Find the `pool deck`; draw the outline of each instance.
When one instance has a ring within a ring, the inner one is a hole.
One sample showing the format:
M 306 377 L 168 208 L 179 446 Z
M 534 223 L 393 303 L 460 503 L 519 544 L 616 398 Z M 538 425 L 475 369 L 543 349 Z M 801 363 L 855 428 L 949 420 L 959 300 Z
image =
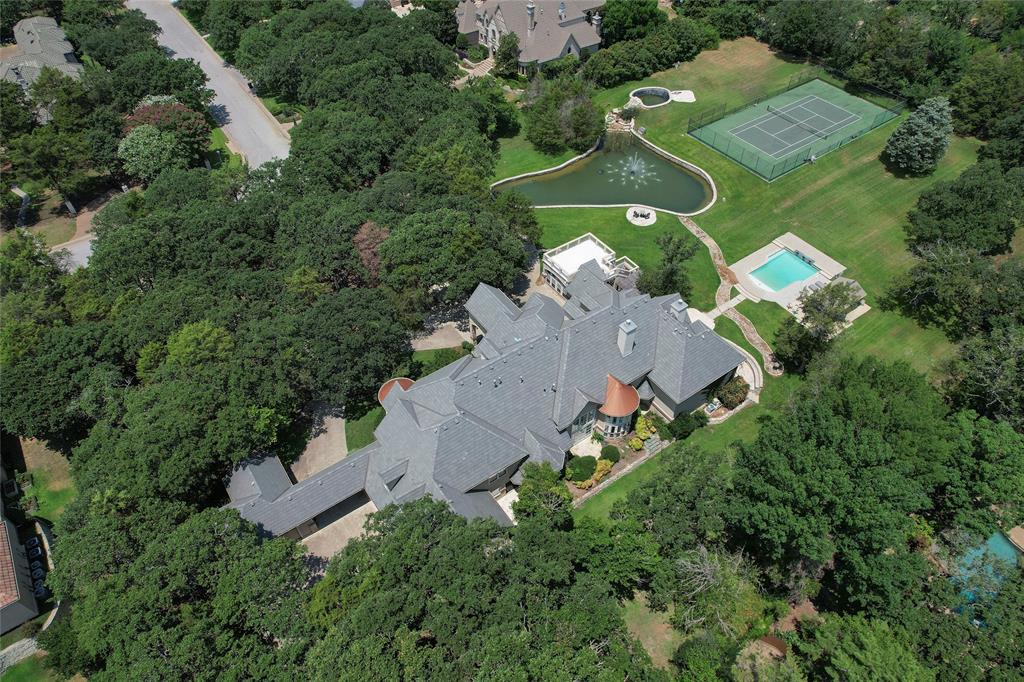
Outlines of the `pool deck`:
M 1005 533 L 1010 542 L 1022 553 L 1024 553 L 1024 526 L 1016 526 Z
M 730 266 L 737 279 L 737 288 L 749 299 L 755 301 L 765 300 L 774 302 L 788 309 L 790 305 L 797 301 L 802 290 L 817 282 L 826 284 L 842 274 L 846 267 L 791 233 L 786 232 L 765 246 Z M 773 291 L 757 283 L 750 273 L 765 263 L 781 249 L 786 249 L 799 255 L 806 261 L 818 269 L 817 273 L 807 278 L 791 284 L 777 291 Z

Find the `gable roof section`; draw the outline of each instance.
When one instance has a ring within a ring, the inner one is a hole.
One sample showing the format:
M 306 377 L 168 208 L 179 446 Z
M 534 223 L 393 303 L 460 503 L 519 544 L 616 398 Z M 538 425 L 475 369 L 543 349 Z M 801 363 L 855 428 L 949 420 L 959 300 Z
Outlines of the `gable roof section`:
M 345 458 L 296 484 L 290 486 L 275 497 L 260 495 L 232 501 L 228 506 L 239 510 L 243 517 L 260 527 L 268 534 L 279 535 L 288 532 L 343 501 L 364 490 L 367 468 L 371 454 L 376 448 L 376 443 L 352 453 Z M 274 460 L 281 463 L 276 457 L 270 457 L 263 461 Z
M 648 378 L 666 393 L 673 401 L 680 403 L 737 366 L 744 360 L 741 354 L 699 320 L 677 319 L 666 306 L 662 310 L 658 320 L 657 350 L 654 367 Z

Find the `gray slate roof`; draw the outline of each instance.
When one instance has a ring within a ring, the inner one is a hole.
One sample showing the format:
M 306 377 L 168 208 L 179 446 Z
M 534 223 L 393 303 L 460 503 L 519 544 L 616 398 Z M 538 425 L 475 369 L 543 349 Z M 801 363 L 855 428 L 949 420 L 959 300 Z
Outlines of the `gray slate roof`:
M 64 32 L 53 18 L 38 16 L 24 19 L 15 24 L 14 33 L 18 48 L 16 52 L 0 61 L 0 78 L 13 82 L 23 87 L 27 87 L 37 79 L 42 69 L 47 66 L 58 70 L 68 76 L 78 77 L 83 68 L 74 55 L 74 50 Z
M 598 48 L 601 40 L 596 28 L 586 21 L 586 13 L 603 6 L 606 0 L 534 0 L 535 9 L 534 18 L 536 25 L 530 30 L 526 1 L 520 0 L 483 0 L 475 4 L 472 0 L 462 0 L 455 11 L 460 33 L 470 34 L 478 30 L 476 16 L 483 18 L 485 27 L 493 17 L 504 33 L 511 32 L 519 36 L 520 62 L 525 64 L 534 62 L 543 63 L 559 57 L 567 42 L 571 40 L 582 50 Z M 559 16 L 560 8 L 564 8 L 564 19 Z
M 570 285 L 571 298 L 563 311 L 554 300 L 535 294 L 521 309 L 498 290 L 481 283 L 467 303 L 467 308 L 486 333 L 474 356 L 463 357 L 405 389 L 395 384 L 382 402 L 387 414 L 375 431 L 376 442 L 315 476 L 280 492 L 283 467 L 260 464 L 252 471 L 238 472 L 227 485 L 233 507 L 274 533 L 286 531 L 364 489 L 377 507 L 429 495 L 446 501 L 460 514 L 508 520 L 488 492 L 510 480 L 517 483 L 523 462 L 547 462 L 560 469 L 571 440 L 567 428 L 585 406 L 604 403 L 608 374 L 653 396 L 652 384 L 673 401 L 681 403 L 742 363 L 743 356 L 690 314 L 676 294 L 654 298 L 636 291 L 618 291 L 602 281 L 596 262 L 585 265 Z M 619 324 L 628 319 L 636 323 L 634 350 L 623 357 L 618 345 Z M 250 493 L 254 487 L 263 491 L 255 500 Z M 264 498 L 267 490 L 278 495 L 269 501 Z

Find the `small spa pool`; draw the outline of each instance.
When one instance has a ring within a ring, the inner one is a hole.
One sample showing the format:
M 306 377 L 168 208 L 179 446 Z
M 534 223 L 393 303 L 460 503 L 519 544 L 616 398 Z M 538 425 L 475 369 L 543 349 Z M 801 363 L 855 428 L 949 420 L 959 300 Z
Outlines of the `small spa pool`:
M 631 96 L 640 99 L 645 107 L 652 107 L 664 104 L 670 101 L 670 90 L 660 87 L 645 87 L 632 91 Z
M 819 272 L 817 268 L 803 260 L 787 249 L 782 249 L 770 257 L 766 262 L 749 274 L 759 284 L 772 291 L 779 291 L 792 284 L 806 279 Z

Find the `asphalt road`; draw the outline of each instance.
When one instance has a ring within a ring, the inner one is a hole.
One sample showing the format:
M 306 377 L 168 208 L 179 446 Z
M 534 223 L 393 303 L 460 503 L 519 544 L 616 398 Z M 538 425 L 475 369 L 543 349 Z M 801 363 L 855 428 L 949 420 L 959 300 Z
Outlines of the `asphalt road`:
M 209 87 L 216 93 L 210 108 L 214 118 L 221 122 L 224 131 L 235 148 L 243 153 L 250 167 L 255 168 L 273 159 L 288 157 L 290 139 L 258 99 L 249 91 L 246 79 L 235 69 L 224 62 L 191 25 L 167 0 L 128 0 L 126 4 L 130 8 L 141 10 L 161 27 L 162 32 L 158 38 L 159 43 L 172 51 L 174 57 L 194 59 L 207 74 Z

